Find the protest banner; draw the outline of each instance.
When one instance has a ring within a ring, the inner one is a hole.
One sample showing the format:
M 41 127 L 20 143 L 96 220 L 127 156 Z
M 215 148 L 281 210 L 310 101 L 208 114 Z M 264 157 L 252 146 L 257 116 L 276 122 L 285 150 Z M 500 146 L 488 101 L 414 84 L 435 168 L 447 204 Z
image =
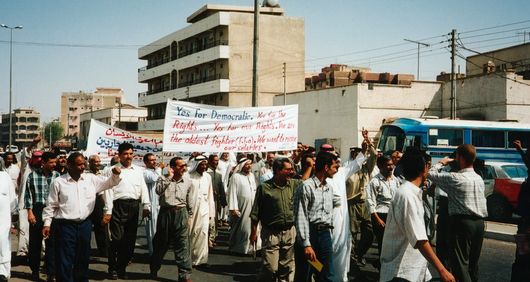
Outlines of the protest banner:
M 167 104 L 164 131 L 164 151 L 171 152 L 258 152 L 292 150 L 297 147 L 298 133 L 298 105 L 235 108 L 214 106 L 178 101 L 168 100 Z
M 161 160 L 163 151 L 162 140 L 154 138 L 144 137 L 100 122 L 93 119 L 91 121 L 87 144 L 87 148 L 85 152 L 85 156 L 95 155 L 99 155 L 102 163 L 106 164 L 110 163 L 110 159 L 115 155 L 118 155 L 118 146 L 122 143 L 132 143 L 134 150 L 134 157 L 133 162 L 139 165 L 143 165 L 143 156 L 148 153 L 153 153 Z

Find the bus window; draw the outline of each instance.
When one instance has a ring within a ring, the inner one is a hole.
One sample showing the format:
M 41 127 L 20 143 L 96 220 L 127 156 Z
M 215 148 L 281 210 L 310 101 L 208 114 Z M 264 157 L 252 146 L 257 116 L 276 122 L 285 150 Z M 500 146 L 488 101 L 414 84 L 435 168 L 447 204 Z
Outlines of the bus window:
M 527 148 L 530 146 L 530 132 L 523 132 L 515 131 L 512 131 L 508 132 L 508 148 L 514 148 L 513 143 L 513 141 L 518 140 L 520 140 L 522 144 L 522 147 L 526 149 Z
M 392 152 L 396 150 L 402 151 L 404 145 L 405 139 L 405 135 L 403 130 L 395 126 L 387 126 L 383 127 L 378 147 L 383 153 L 387 153 Z
M 420 149 L 421 149 L 421 136 L 411 135 L 407 135 L 405 141 L 404 148 L 413 147 Z
M 472 130 L 472 144 L 476 147 L 502 148 L 506 147 L 505 146 L 505 142 L 504 131 L 477 130 Z
M 457 146 L 463 143 L 463 130 L 459 129 L 442 129 L 431 128 L 429 131 L 429 145 L 436 146 Z

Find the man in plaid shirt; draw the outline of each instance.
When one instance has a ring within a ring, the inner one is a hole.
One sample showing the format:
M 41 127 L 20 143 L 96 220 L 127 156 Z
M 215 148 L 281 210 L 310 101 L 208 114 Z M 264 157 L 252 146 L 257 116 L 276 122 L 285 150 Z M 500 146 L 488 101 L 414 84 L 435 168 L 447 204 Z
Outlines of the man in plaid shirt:
M 32 279 L 39 281 L 40 254 L 42 249 L 42 241 L 43 237 L 42 232 L 43 225 L 42 212 L 45 206 L 49 191 L 52 186 L 55 179 L 61 175 L 54 170 L 56 163 L 56 154 L 52 152 L 45 152 L 42 156 L 42 165 L 40 169 L 37 169 L 30 173 L 26 182 L 26 186 L 24 198 L 25 207 L 28 213 L 28 221 L 30 225 L 29 236 L 29 263 L 32 273 Z M 54 270 L 53 241 L 49 238 L 44 238 L 46 246 L 46 254 L 45 256 L 47 269 L 48 281 L 53 281 L 55 272 Z
M 429 179 L 440 188 L 448 194 L 449 226 L 449 231 L 448 235 L 450 248 L 449 253 L 451 268 L 457 281 L 468 282 L 474 282 L 478 281 L 478 263 L 481 251 L 485 229 L 484 218 L 487 217 L 487 211 L 486 200 L 484 194 L 484 180 L 473 170 L 473 164 L 476 158 L 476 151 L 475 147 L 469 144 L 463 144 L 458 147 L 456 151 L 456 157 L 454 160 L 447 157 L 443 159 L 429 171 Z M 453 161 L 457 162 L 460 168 L 459 172 L 441 172 L 442 167 L 447 165 Z

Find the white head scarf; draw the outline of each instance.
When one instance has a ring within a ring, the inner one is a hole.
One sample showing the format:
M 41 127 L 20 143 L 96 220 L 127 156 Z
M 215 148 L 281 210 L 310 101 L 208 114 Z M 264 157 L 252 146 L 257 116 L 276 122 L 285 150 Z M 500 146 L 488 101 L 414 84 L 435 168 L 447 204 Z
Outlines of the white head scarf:
M 189 165 L 189 173 L 195 172 L 200 163 L 204 162 L 202 161 L 207 161 L 207 158 L 203 155 L 199 155 L 192 159 L 192 160 Z
M 247 162 L 251 162 L 252 164 L 252 160 L 248 159 L 244 157 L 240 159 L 237 165 L 234 170 L 234 173 L 242 172 L 241 171 L 243 167 Z

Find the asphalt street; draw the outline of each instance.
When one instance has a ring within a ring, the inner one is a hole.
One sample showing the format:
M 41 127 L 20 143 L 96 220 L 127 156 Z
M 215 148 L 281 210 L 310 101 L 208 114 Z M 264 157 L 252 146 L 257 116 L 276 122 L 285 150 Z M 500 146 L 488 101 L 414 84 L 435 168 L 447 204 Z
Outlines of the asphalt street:
M 224 229 L 221 233 L 216 247 L 210 252 L 208 266 L 193 269 L 192 280 L 201 282 L 214 281 L 255 281 L 256 274 L 260 267 L 260 257 L 254 260 L 249 256 L 239 256 L 230 254 L 227 249 L 228 230 Z M 485 239 L 480 261 L 480 282 L 497 282 L 510 281 L 511 267 L 514 257 L 515 243 L 489 239 Z M 149 276 L 149 260 L 143 226 L 140 226 L 135 254 L 132 262 L 127 269 L 131 281 L 177 281 L 177 270 L 173 258 L 173 252 L 166 253 L 164 264 L 158 273 L 160 277 L 156 280 L 151 280 Z M 360 268 L 361 272 L 355 279 L 352 275 L 350 281 L 378 281 L 378 274 L 376 270 L 371 264 L 376 258 L 376 249 L 372 247 L 367 256 L 367 265 Z M 107 279 L 107 267 L 105 258 L 92 257 L 89 276 L 91 281 L 112 281 Z M 12 277 L 9 281 L 29 281 L 30 275 L 30 270 L 20 259 L 14 258 L 12 269 Z M 16 247 L 16 236 L 12 236 L 12 245 Z M 431 270 L 436 282 L 436 271 Z M 40 278 L 45 281 L 44 273 Z M 95 242 L 93 244 L 95 251 Z

